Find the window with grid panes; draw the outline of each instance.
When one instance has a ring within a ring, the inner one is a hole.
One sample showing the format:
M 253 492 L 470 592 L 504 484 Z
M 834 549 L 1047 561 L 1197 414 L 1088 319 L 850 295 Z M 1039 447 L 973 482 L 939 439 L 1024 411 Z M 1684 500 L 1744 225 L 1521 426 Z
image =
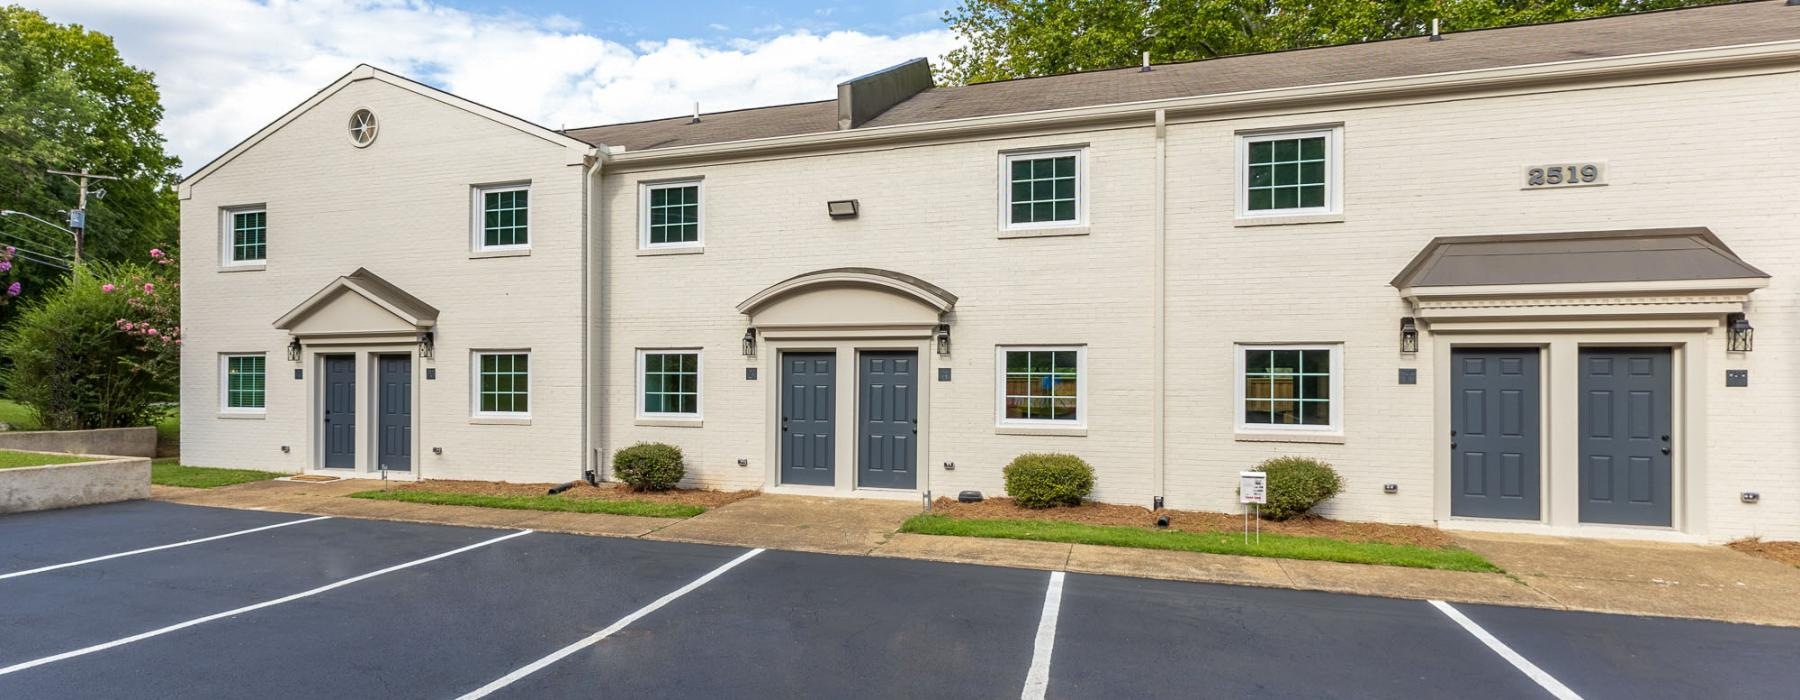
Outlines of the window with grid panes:
M 266 260 L 266 211 L 261 210 L 232 212 L 230 215 L 231 223 L 231 262 L 256 262 Z
M 529 413 L 529 353 L 484 353 L 478 355 L 477 364 L 478 384 L 477 409 L 478 413 L 515 414 Z
M 1010 226 L 1026 226 L 1042 224 L 1063 224 L 1077 222 L 1079 215 L 1079 168 L 1078 155 L 1074 153 L 1012 155 L 1007 159 L 1008 179 L 1008 221 Z
M 1003 420 L 1008 421 L 1056 421 L 1077 422 L 1080 417 L 1080 350 L 1073 348 L 1051 348 L 1047 349 L 1008 349 L 1004 351 Z
M 674 414 L 697 415 L 699 411 L 700 385 L 699 354 L 695 352 L 645 352 L 642 356 L 642 414 Z
M 506 188 L 502 189 L 489 189 L 481 191 L 482 209 L 482 248 L 529 246 L 529 190 L 525 188 Z
M 264 355 L 235 355 L 226 357 L 225 408 L 229 410 L 259 410 L 265 408 L 265 380 L 266 361 Z
M 647 188 L 647 220 L 646 243 L 650 245 L 673 245 L 698 243 L 700 234 L 700 185 L 695 182 L 681 184 L 654 185 Z
M 1247 427 L 1266 426 L 1297 426 L 1330 427 L 1332 422 L 1333 350 L 1328 348 L 1305 349 L 1248 347 L 1239 349 L 1244 355 L 1242 423 Z
M 1323 208 L 1329 206 L 1327 175 L 1328 163 L 1327 137 L 1321 134 L 1293 138 L 1252 138 L 1247 145 L 1247 209 L 1252 212 Z

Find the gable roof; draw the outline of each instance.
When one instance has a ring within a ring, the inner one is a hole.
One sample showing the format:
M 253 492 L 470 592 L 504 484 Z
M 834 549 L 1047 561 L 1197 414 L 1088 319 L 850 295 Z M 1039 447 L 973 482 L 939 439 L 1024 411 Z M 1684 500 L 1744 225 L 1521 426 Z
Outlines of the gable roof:
M 313 312 L 327 304 L 342 290 L 357 294 L 414 326 L 422 328 L 435 326 L 439 310 L 364 268 L 359 268 L 350 274 L 337 278 L 274 322 L 274 327 L 281 330 L 289 330 Z
M 182 180 L 178 186 L 184 198 L 190 187 L 351 84 L 364 80 L 376 80 L 488 119 L 556 144 L 585 152 L 591 150 L 591 145 L 562 133 L 405 77 L 365 64 L 359 64 L 353 69 Z
M 1769 278 L 1767 274 L 1741 259 L 1706 227 L 1446 237 L 1433 238 L 1390 284 L 1396 288 L 1497 286 L 1502 285 L 1672 282 L 1709 280 Z
M 1630 14 L 1585 20 L 1448 33 L 1439 42 L 1419 37 L 1237 56 L 1155 66 L 1149 73 L 1136 67 L 928 89 L 898 103 L 866 123 L 863 128 L 1255 91 L 1742 45 L 1800 39 L 1800 8 L 1784 6 L 1783 0 L 1762 1 Z M 701 115 L 698 124 L 686 117 L 572 129 L 564 133 L 589 143 L 624 147 L 630 151 L 836 131 L 835 105 L 828 101 L 783 105 Z

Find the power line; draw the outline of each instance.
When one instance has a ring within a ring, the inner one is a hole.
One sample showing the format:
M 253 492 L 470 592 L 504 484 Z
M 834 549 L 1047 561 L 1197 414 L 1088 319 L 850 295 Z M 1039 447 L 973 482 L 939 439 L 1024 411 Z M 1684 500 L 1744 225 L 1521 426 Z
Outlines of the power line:
M 2 230 L 0 230 L 0 235 L 9 238 L 34 246 L 41 246 L 54 251 L 59 251 L 58 244 L 61 242 L 51 242 L 39 239 L 32 239 Z

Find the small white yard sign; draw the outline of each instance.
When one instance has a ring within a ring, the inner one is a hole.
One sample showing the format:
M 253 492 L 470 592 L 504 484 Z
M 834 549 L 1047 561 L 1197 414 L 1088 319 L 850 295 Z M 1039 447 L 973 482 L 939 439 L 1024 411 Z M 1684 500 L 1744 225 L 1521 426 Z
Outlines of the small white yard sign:
M 1240 476 L 1239 496 L 1241 504 L 1266 504 L 1266 489 L 1267 477 L 1265 472 L 1257 471 L 1241 471 Z

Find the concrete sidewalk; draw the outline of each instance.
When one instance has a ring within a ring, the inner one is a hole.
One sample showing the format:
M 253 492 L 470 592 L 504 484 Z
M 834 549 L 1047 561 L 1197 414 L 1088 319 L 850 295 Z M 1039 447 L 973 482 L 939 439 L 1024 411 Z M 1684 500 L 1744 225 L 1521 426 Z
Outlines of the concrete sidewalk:
M 1045 570 L 1335 592 L 1364 595 L 1800 626 L 1800 570 L 1723 547 L 1510 535 L 1457 534 L 1458 540 L 1508 572 L 1494 574 L 1041 542 L 904 534 L 897 529 L 920 508 L 911 502 L 826 498 L 764 494 L 720 507 L 686 520 L 597 514 L 553 513 L 354 499 L 345 495 L 379 486 L 366 480 L 316 483 L 268 481 L 205 490 L 155 486 L 154 498 L 185 504 L 430 523 L 531 529 L 567 533 L 841 554 L 904 558 Z

